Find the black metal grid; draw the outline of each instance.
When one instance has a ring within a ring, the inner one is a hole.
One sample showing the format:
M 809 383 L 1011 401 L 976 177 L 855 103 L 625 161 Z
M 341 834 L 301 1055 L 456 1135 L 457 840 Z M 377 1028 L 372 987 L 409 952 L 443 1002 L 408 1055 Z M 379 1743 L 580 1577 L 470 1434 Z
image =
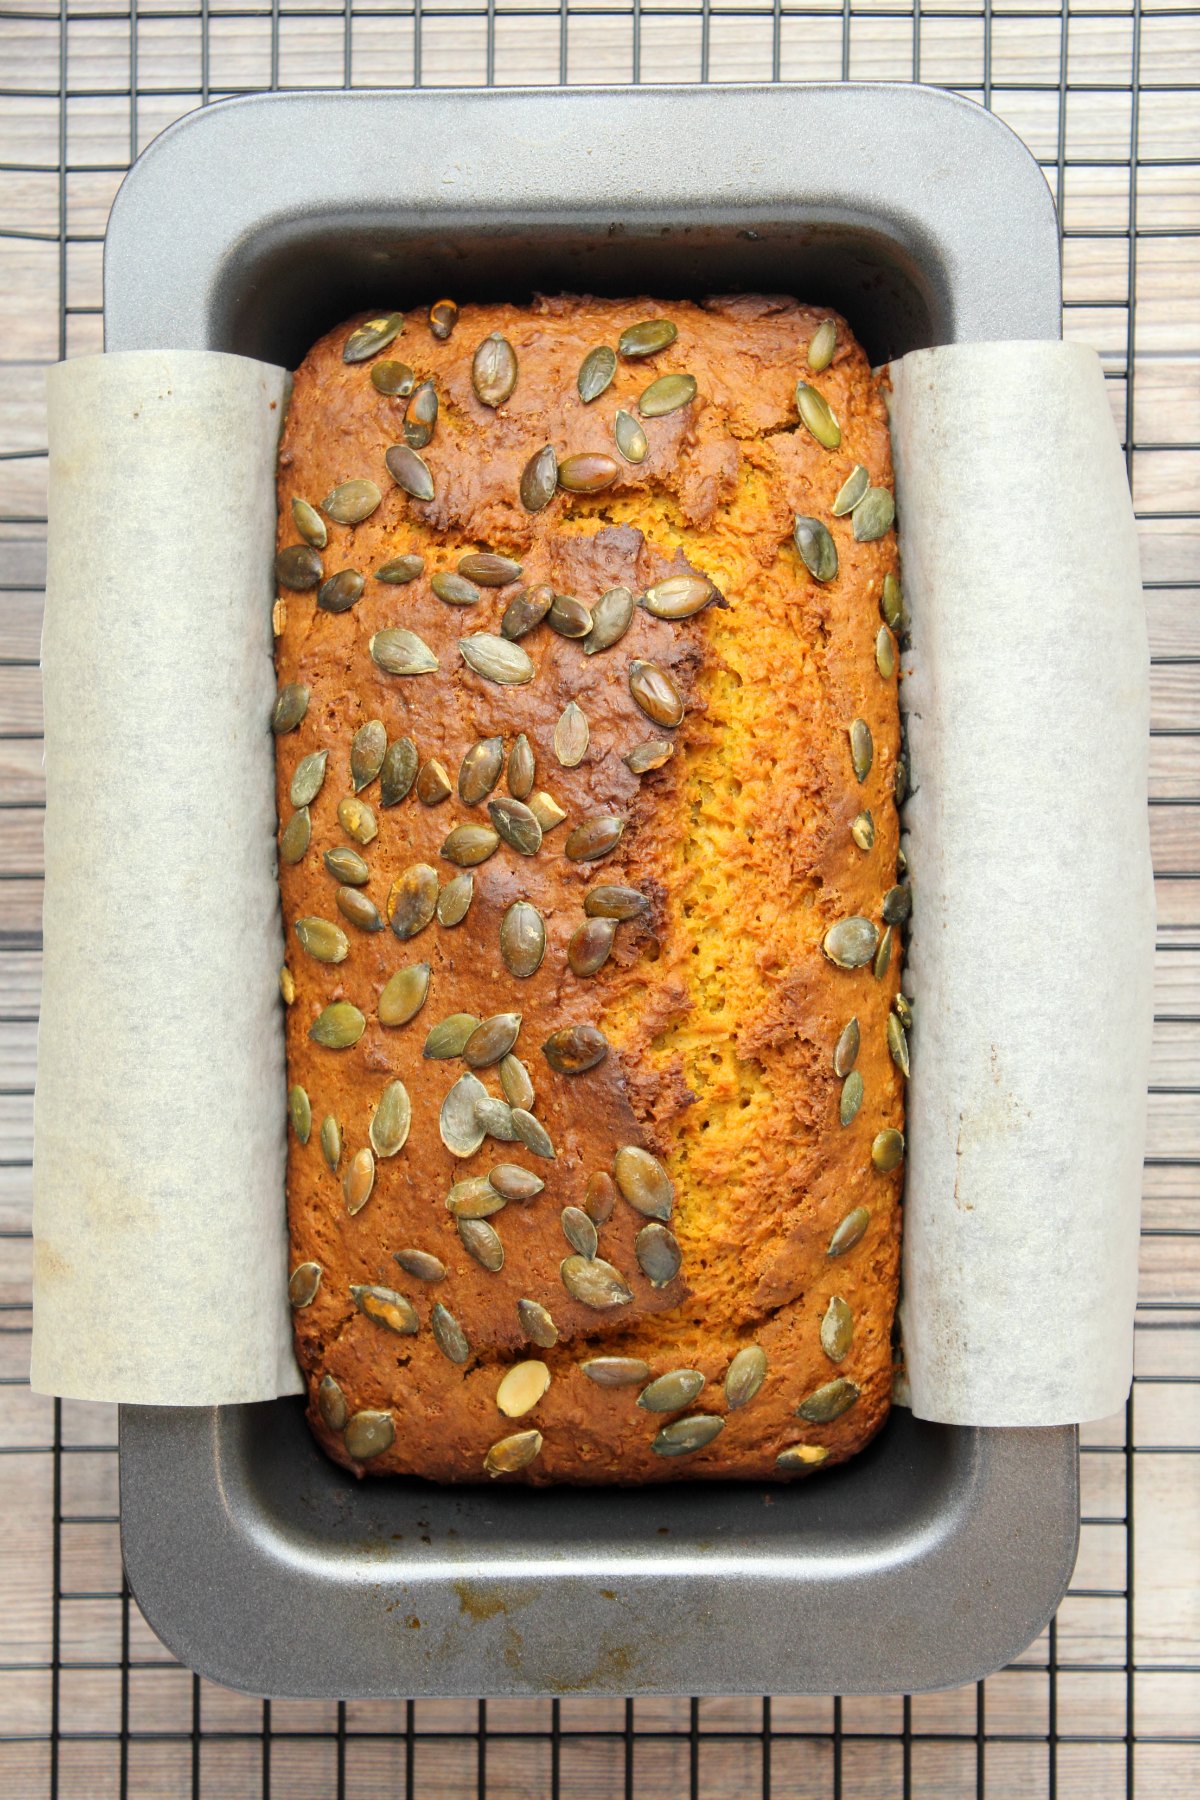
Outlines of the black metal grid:
M 1200 1374 L 1200 1107 L 1200 396 L 1195 242 L 1200 241 L 1200 6 L 1004 4 L 999 0 L 878 0 L 878 4 L 621 0 L 319 5 L 61 0 L 58 5 L 0 5 L 0 298 L 0 369 L 6 421 L 0 444 L 0 1311 L 0 1505 L 15 1524 L 0 1645 L 0 1789 L 17 1795 L 286 1794 L 673 1795 L 1037 1797 L 1192 1794 L 1200 1765 L 1200 1540 L 1188 1520 L 1197 1498 Z M 99 249 L 111 194 L 131 159 L 175 116 L 216 99 L 269 86 L 921 78 L 956 89 L 1006 117 L 1042 162 L 1063 222 L 1068 332 L 1102 351 L 1141 521 L 1154 654 L 1154 834 L 1161 910 L 1158 1022 L 1135 1391 L 1123 1416 L 1083 1434 L 1083 1554 L 1070 1595 L 1043 1637 L 1011 1668 L 957 1695 L 879 1700 L 274 1703 L 231 1696 L 177 1667 L 141 1619 L 119 1569 L 112 1409 L 37 1400 L 27 1392 L 29 1140 L 38 967 L 36 596 L 43 566 L 45 453 L 36 375 L 42 364 L 100 346 Z

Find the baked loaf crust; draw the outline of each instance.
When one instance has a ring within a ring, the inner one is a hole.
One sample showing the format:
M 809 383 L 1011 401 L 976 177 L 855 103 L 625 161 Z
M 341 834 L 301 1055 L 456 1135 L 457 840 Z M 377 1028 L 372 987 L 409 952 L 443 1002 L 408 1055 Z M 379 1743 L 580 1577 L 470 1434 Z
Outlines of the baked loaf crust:
M 908 888 L 897 888 L 899 751 L 894 635 L 900 611 L 885 400 L 844 322 L 789 299 L 750 295 L 704 303 L 545 299 L 410 313 L 398 335 L 363 318 L 328 333 L 297 373 L 279 463 L 276 729 L 289 1083 L 288 1190 L 296 1348 L 309 1385 L 309 1420 L 328 1454 L 357 1472 L 417 1474 L 441 1481 L 636 1483 L 679 1476 L 786 1478 L 846 1459 L 877 1431 L 889 1411 L 897 1282 L 905 1001 L 896 1001 Z M 464 1054 L 436 1058 L 427 1041 L 452 1014 L 492 1022 L 465 1046 L 476 1062 L 499 1051 L 519 1016 L 509 1061 L 475 1068 L 491 1130 L 473 1150 L 476 1090 Z M 627 354 L 669 332 L 620 334 L 664 318 L 677 335 L 652 354 Z M 642 603 L 618 641 L 587 653 L 630 610 L 617 587 Z M 406 583 L 374 573 L 401 556 L 424 559 Z M 547 596 L 571 599 L 513 639 Z

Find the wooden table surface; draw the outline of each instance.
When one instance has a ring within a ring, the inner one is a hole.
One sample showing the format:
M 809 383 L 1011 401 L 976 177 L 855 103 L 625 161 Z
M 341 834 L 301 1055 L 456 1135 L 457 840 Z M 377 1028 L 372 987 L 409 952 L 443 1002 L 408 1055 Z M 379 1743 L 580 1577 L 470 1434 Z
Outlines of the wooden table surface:
M 894 1796 L 1185 1800 L 1200 1792 L 1200 740 L 1200 7 L 1099 4 L 1069 14 L 1039 0 L 932 0 L 870 4 L 673 3 L 356 5 L 217 5 L 214 0 L 162 0 L 135 9 L 105 0 L 12 0 L 0 13 L 0 1075 L 0 1791 L 12 1795 L 252 1795 L 678 1795 Z M 490 1702 L 261 1705 L 179 1669 L 123 1594 L 117 1531 L 113 1410 L 33 1397 L 27 1389 L 31 1119 L 40 963 L 43 801 L 38 657 L 45 512 L 43 366 L 101 346 L 101 242 L 109 204 L 130 158 L 173 119 L 210 97 L 269 86 L 698 80 L 833 79 L 846 76 L 950 85 L 994 106 L 1041 159 L 1063 216 L 1067 334 L 1102 352 L 1140 520 L 1152 655 L 1151 827 L 1160 921 L 1135 1394 L 1127 1413 L 1083 1431 L 1083 1540 L 1071 1592 L 1050 1629 L 1010 1668 L 977 1687 L 917 1699 Z

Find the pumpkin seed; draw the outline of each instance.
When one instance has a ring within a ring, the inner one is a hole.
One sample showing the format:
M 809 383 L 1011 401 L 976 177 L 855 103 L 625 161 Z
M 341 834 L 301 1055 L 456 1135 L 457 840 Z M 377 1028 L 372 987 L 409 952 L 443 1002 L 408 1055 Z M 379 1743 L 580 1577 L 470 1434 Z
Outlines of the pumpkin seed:
M 625 922 L 638 917 L 649 909 L 649 901 L 646 895 L 636 888 L 612 884 L 601 884 L 589 890 L 585 898 L 584 906 L 585 914 L 590 917 L 610 918 L 619 922 Z
M 738 1351 L 734 1356 L 725 1375 L 724 1386 L 727 1408 L 731 1411 L 741 1408 L 755 1398 L 762 1386 L 768 1370 L 768 1360 L 765 1352 L 759 1345 L 749 1345 Z
M 431 1333 L 438 1348 L 453 1364 L 462 1365 L 469 1359 L 471 1353 L 468 1339 L 459 1322 L 441 1302 L 435 1302 L 431 1309 L 430 1320 Z
M 349 1291 L 359 1311 L 374 1322 L 399 1335 L 415 1335 L 419 1328 L 418 1315 L 408 1298 L 395 1290 L 381 1286 L 352 1284 Z
M 634 416 L 625 409 L 617 409 L 614 420 L 614 436 L 619 452 L 625 460 L 635 465 L 641 464 L 648 454 L 649 444 L 645 431 Z
M 500 332 L 494 332 L 480 343 L 475 352 L 472 364 L 472 387 L 481 403 L 493 409 L 499 407 L 511 394 L 516 384 L 518 373 L 518 361 L 512 345 Z
M 292 778 L 289 796 L 293 807 L 300 808 L 307 807 L 320 791 L 325 777 L 328 751 L 322 750 L 306 754 L 297 765 Z
M 901 585 L 894 573 L 888 572 L 883 578 L 880 605 L 880 610 L 884 621 L 893 632 L 900 633 L 903 627 L 903 599 Z
M 374 932 L 384 929 L 384 921 L 373 901 L 354 887 L 343 886 L 338 888 L 335 898 L 338 909 L 346 920 L 360 930 Z
M 903 1076 L 907 1080 L 910 1074 L 910 1064 L 908 1044 L 905 1029 L 897 1015 L 893 1013 L 888 1016 L 886 1028 L 886 1035 L 888 1047 L 892 1060 Z
M 872 1144 L 871 1159 L 875 1168 L 882 1173 L 890 1173 L 899 1166 L 904 1156 L 905 1146 L 903 1134 L 894 1128 L 888 1128 L 878 1133 Z
M 548 792 L 539 791 L 532 794 L 528 801 L 528 805 L 542 829 L 544 835 L 562 823 L 566 817 L 566 812 Z
M 460 653 L 469 667 L 480 676 L 501 685 L 520 685 L 531 681 L 535 671 L 532 661 L 520 645 L 501 636 L 488 633 L 480 633 L 459 640 Z
M 678 726 L 684 715 L 684 701 L 671 675 L 653 662 L 636 659 L 630 663 L 628 679 L 629 692 L 638 707 L 654 724 L 670 729 Z
M 437 658 L 419 636 L 406 628 L 390 627 L 376 632 L 369 640 L 369 654 L 378 667 L 387 673 L 399 676 L 415 676 L 435 671 L 440 667 Z
M 846 1253 L 859 1243 L 867 1231 L 870 1221 L 870 1209 L 863 1205 L 855 1208 L 843 1218 L 832 1234 L 826 1253 L 827 1257 L 838 1257 Z
M 542 829 L 535 815 L 525 803 L 509 798 L 501 798 L 488 801 L 487 811 L 495 831 L 506 844 L 524 856 L 534 856 L 540 848 L 542 841 Z
M 414 389 L 416 378 L 410 366 L 399 360 L 385 359 L 373 364 L 370 373 L 370 381 L 377 391 L 385 396 L 407 398 Z
M 495 588 L 508 586 L 519 580 L 522 574 L 522 565 L 510 558 L 488 552 L 478 552 L 465 554 L 460 558 L 457 566 L 459 574 L 481 587 Z
M 875 840 L 875 828 L 872 814 L 868 809 L 857 815 L 850 828 L 852 838 L 858 847 L 865 852 L 872 848 Z
M 507 769 L 507 784 L 513 799 L 527 800 L 532 791 L 536 773 L 536 767 L 534 753 L 526 735 L 521 732 L 515 741 L 509 754 Z
M 325 548 L 328 540 L 327 528 L 316 509 L 305 498 L 293 497 L 291 504 L 292 516 L 298 530 L 305 543 L 318 550 Z
M 841 1416 L 853 1406 L 859 1397 L 861 1390 L 855 1382 L 845 1377 L 839 1377 L 815 1389 L 796 1409 L 797 1415 L 808 1422 L 822 1424 L 831 1422 Z
M 796 402 L 801 422 L 817 442 L 830 451 L 838 449 L 841 443 L 841 430 L 835 415 L 823 395 L 809 384 L 801 380 L 796 386 Z
M 278 689 L 271 716 L 271 730 L 277 736 L 284 735 L 297 727 L 303 719 L 307 711 L 311 690 L 304 684 L 286 684 Z
M 562 1210 L 560 1219 L 562 1230 L 569 1246 L 576 1253 L 586 1258 L 594 1258 L 598 1249 L 598 1239 L 595 1225 L 585 1211 L 575 1205 L 569 1205 Z
M 585 820 L 575 827 L 569 835 L 563 848 L 568 859 L 574 861 L 586 861 L 595 860 L 609 853 L 620 840 L 624 829 L 624 821 L 616 815 L 600 814 Z
M 392 445 L 385 453 L 385 464 L 396 485 L 420 503 L 434 500 L 436 490 L 432 473 L 422 456 L 408 444 Z
M 653 1440 L 651 1447 L 656 1454 L 665 1457 L 674 1457 L 692 1453 L 704 1448 L 715 1439 L 724 1428 L 724 1418 L 714 1415 L 694 1415 L 677 1419 L 662 1428 Z
M 519 1298 L 516 1305 L 519 1322 L 528 1340 L 541 1348 L 550 1348 L 558 1341 L 558 1333 L 550 1314 L 544 1306 L 528 1298 Z
M 371 515 L 380 505 L 382 497 L 380 490 L 373 481 L 359 478 L 347 481 L 334 487 L 321 503 L 322 511 L 336 523 L 344 525 L 356 525 Z
M 572 972 L 581 979 L 595 975 L 608 959 L 615 941 L 616 923 L 613 919 L 601 918 L 589 918 L 575 930 L 568 944 L 567 959 Z
M 600 1356 L 588 1359 L 579 1365 L 582 1373 L 595 1384 L 602 1387 L 619 1387 L 645 1384 L 650 1374 L 650 1365 L 640 1358 L 617 1356 Z
M 653 355 L 672 344 L 677 338 L 677 327 L 669 319 L 657 318 L 639 322 L 625 329 L 619 336 L 618 347 L 622 357 L 631 360 Z
M 825 584 L 837 577 L 839 565 L 836 545 L 824 522 L 811 516 L 795 515 L 794 540 L 801 557 L 809 573 L 817 582 Z
M 489 1173 L 488 1180 L 497 1193 L 507 1200 L 525 1202 L 535 1197 L 544 1190 L 545 1184 L 535 1175 L 516 1164 L 502 1163 L 494 1167 Z M 515 1058 L 505 1059 L 515 1062 Z
M 506 1102 L 490 1095 L 486 1095 L 476 1103 L 476 1118 L 486 1137 L 490 1137 L 500 1142 L 511 1143 L 518 1141 L 512 1117 L 512 1109 Z
M 608 1051 L 607 1039 L 598 1028 L 585 1024 L 559 1028 L 541 1046 L 548 1063 L 555 1072 L 569 1076 L 575 1076 L 594 1068 L 604 1059 Z
M 277 584 L 291 591 L 302 592 L 316 587 L 323 577 L 323 566 L 320 556 L 312 545 L 305 543 L 287 546 L 276 555 L 274 567 Z
M 394 1078 L 385 1087 L 370 1124 L 369 1133 L 370 1142 L 377 1156 L 385 1159 L 396 1155 L 403 1147 L 408 1137 L 411 1124 L 411 1103 L 403 1082 Z
M 303 1086 L 296 1084 L 289 1090 L 288 1101 L 289 1118 L 296 1135 L 301 1144 L 307 1144 L 311 1133 L 311 1107 L 308 1095 Z
M 497 1193 L 486 1178 L 477 1176 L 453 1185 L 445 1201 L 446 1209 L 456 1218 L 480 1219 L 489 1217 L 502 1210 L 506 1204 L 505 1199 Z
M 827 930 L 823 940 L 823 950 L 828 959 L 841 968 L 854 969 L 864 966 L 870 962 L 875 951 L 879 934 L 873 922 L 861 916 L 853 916 L 836 923 Z
M 424 571 L 424 557 L 418 554 L 402 554 L 388 561 L 375 571 L 375 578 L 389 585 L 405 585 L 418 578 Z
M 636 1406 L 646 1411 L 661 1413 L 681 1411 L 696 1398 L 705 1385 L 705 1377 L 699 1370 L 682 1368 L 666 1373 L 649 1382 L 637 1398 Z
M 867 469 L 862 464 L 856 464 L 851 473 L 841 487 L 831 506 L 831 512 L 834 517 L 842 517 L 851 513 L 867 493 L 870 485 L 870 478 Z
M 557 721 L 554 733 L 554 748 L 557 759 L 562 766 L 570 768 L 578 766 L 586 754 L 590 737 L 588 722 L 585 714 L 573 699 L 564 710 Z
M 881 624 L 875 640 L 875 658 L 878 671 L 883 679 L 890 680 L 895 673 L 896 663 L 895 642 L 887 626 Z
M 526 511 L 536 513 L 544 509 L 554 497 L 558 482 L 558 470 L 556 454 L 552 445 L 547 444 L 530 458 L 523 468 L 519 483 L 519 497 Z
M 319 917 L 305 917 L 295 920 L 294 929 L 299 941 L 306 952 L 320 962 L 331 964 L 339 963 L 345 959 L 349 949 L 349 942 L 344 933 L 334 924 Z
M 489 1272 L 497 1272 L 502 1268 L 504 1260 L 503 1244 L 494 1228 L 483 1219 L 458 1218 L 456 1222 L 456 1228 L 461 1242 L 470 1256 Z
M 907 996 L 899 992 L 894 996 L 892 1004 L 893 1009 L 901 1024 L 907 1032 L 913 1026 L 913 1007 Z
M 848 729 L 852 763 L 856 778 L 860 784 L 865 781 L 871 769 L 873 761 L 873 738 L 869 727 L 865 721 L 860 718 L 854 718 Z
M 590 655 L 611 647 L 625 635 L 633 619 L 636 608 L 633 594 L 627 587 L 618 586 L 606 591 L 591 610 L 592 628 L 583 643 L 584 654 Z
M 434 594 L 446 604 L 460 607 L 476 605 L 480 598 L 480 590 L 470 581 L 461 575 L 451 571 L 439 571 L 432 576 L 430 584 Z
M 712 583 L 699 575 L 679 575 L 663 579 L 647 589 L 642 599 L 643 607 L 655 617 L 674 621 L 692 616 L 710 604 L 717 596 Z
M 526 1415 L 542 1398 L 551 1384 L 551 1374 L 545 1363 L 538 1360 L 530 1360 L 513 1365 L 502 1378 L 496 1391 L 496 1404 L 499 1411 L 507 1417 L 514 1418 Z
M 359 888 L 368 881 L 370 872 L 367 863 L 358 852 L 345 845 L 339 845 L 325 852 L 323 860 L 328 871 L 338 882 Z
M 355 363 L 367 360 L 389 344 L 404 328 L 404 315 L 398 311 L 370 319 L 352 331 L 343 348 L 343 358 L 345 363 Z
M 908 864 L 907 857 L 903 848 L 898 848 L 896 855 L 896 873 L 898 878 L 902 879 L 906 877 L 908 873 Z
M 861 1034 L 857 1017 L 852 1017 L 841 1033 L 834 1051 L 833 1064 L 834 1073 L 842 1079 L 850 1074 L 856 1062 L 860 1046 Z
M 433 1284 L 445 1279 L 447 1272 L 445 1265 L 437 1256 L 414 1247 L 393 1253 L 393 1258 L 404 1271 L 422 1282 Z
M 507 909 L 501 924 L 499 936 L 501 955 L 508 970 L 515 978 L 525 979 L 533 975 L 541 965 L 546 949 L 546 931 L 544 921 L 538 909 L 527 901 L 516 901 Z
M 365 1206 L 373 1191 L 375 1176 L 375 1163 L 372 1151 L 367 1146 L 354 1153 L 343 1177 L 343 1194 L 347 1213 L 354 1217 Z
M 417 799 L 426 807 L 434 807 L 448 799 L 452 791 L 452 784 L 448 772 L 437 758 L 429 758 L 422 766 L 418 774 L 415 786 Z
M 620 1193 L 635 1210 L 647 1218 L 666 1222 L 671 1216 L 675 1199 L 674 1186 L 664 1165 L 648 1151 L 638 1146 L 626 1145 L 618 1149 L 614 1157 L 613 1174 Z
M 617 1188 L 614 1179 L 606 1171 L 595 1171 L 587 1181 L 582 1208 L 597 1226 L 603 1225 L 611 1218 L 616 1202 Z
M 632 1292 L 617 1269 L 602 1258 L 586 1258 L 574 1253 L 560 1263 L 560 1277 L 567 1292 L 572 1298 L 593 1310 L 601 1311 L 631 1303 L 633 1296 Z
M 437 920 L 443 927 L 451 928 L 461 923 L 466 916 L 473 898 L 474 876 L 465 871 L 453 877 L 440 889 L 436 909 Z
M 339 823 L 347 835 L 360 845 L 364 847 L 375 839 L 379 831 L 373 809 L 365 802 L 353 797 L 345 797 L 338 802 L 337 813 Z
M 279 984 L 281 996 L 286 1006 L 290 1006 L 295 1001 L 295 987 L 294 978 L 286 964 L 281 967 L 279 974 Z
M 661 376 L 645 389 L 638 400 L 638 410 L 644 418 L 655 418 L 668 415 L 689 404 L 696 397 L 697 385 L 695 378 L 690 374 L 681 373 Z
M 635 1253 L 639 1266 L 653 1288 L 658 1289 L 668 1285 L 678 1274 L 682 1261 L 682 1252 L 676 1239 L 664 1224 L 653 1223 L 641 1228 L 635 1240 Z
M 359 1041 L 365 1029 L 365 1016 L 349 1002 L 340 1001 L 332 1003 L 324 1008 L 310 1029 L 309 1035 L 312 1040 L 326 1048 L 339 1050 L 351 1047 Z
M 281 860 L 292 867 L 301 860 L 307 851 L 311 840 L 311 818 L 308 808 L 304 807 L 294 812 L 280 835 L 279 852 Z
M 368 720 L 356 733 L 351 744 L 350 767 L 353 784 L 356 792 L 360 791 L 379 775 L 387 748 L 386 730 L 379 719 Z
M 482 1021 L 464 1047 L 463 1055 L 469 1066 L 478 1069 L 492 1066 L 509 1053 L 518 1038 L 521 1021 L 521 1013 L 510 1012 L 493 1015 Z
M 399 969 L 390 977 L 380 994 L 377 1006 L 377 1014 L 380 1024 L 386 1027 L 399 1027 L 409 1022 L 423 1006 L 428 996 L 430 981 L 430 964 L 419 963 Z
M 322 583 L 317 594 L 317 607 L 331 614 L 341 614 L 351 609 L 361 596 L 365 585 L 363 576 L 351 567 L 339 571 Z
M 317 1391 L 317 1407 L 323 1421 L 332 1431 L 341 1431 L 345 1426 L 348 1416 L 348 1406 L 340 1386 L 332 1376 L 327 1374 L 322 1378 Z
M 908 790 L 909 771 L 907 761 L 902 757 L 897 759 L 893 781 L 893 789 L 894 799 L 897 806 L 902 805 Z
M 674 755 L 674 745 L 667 740 L 657 739 L 650 739 L 644 741 L 623 755 L 622 760 L 634 775 L 639 776 L 657 769 L 665 764 Z
M 842 1127 L 848 1126 L 856 1116 L 861 1107 L 864 1095 L 864 1084 L 862 1074 L 857 1070 L 852 1070 L 845 1079 L 841 1093 L 839 1107 L 839 1119 Z
M 776 1457 L 776 1466 L 790 1473 L 808 1473 L 825 1462 L 830 1454 L 825 1446 L 797 1444 L 785 1448 Z
M 438 895 L 438 878 L 435 870 L 422 862 L 408 867 L 392 884 L 386 906 L 388 921 L 394 934 L 403 942 L 416 935 L 429 924 L 435 913 Z
M 342 1139 L 340 1125 L 335 1115 L 329 1113 L 322 1122 L 319 1134 L 319 1141 L 323 1157 L 330 1171 L 336 1173 L 340 1161 L 342 1149 Z
M 493 1444 L 488 1451 L 484 1463 L 485 1471 L 492 1476 L 516 1472 L 527 1466 L 537 1458 L 543 1446 L 543 1435 L 534 1429 L 511 1435 Z
M 884 923 L 896 925 L 904 923 L 911 916 L 912 898 L 912 888 L 905 883 L 891 887 L 885 895 L 882 904 L 881 911 Z
M 895 516 L 895 505 L 893 496 L 889 489 L 872 487 L 855 507 L 852 516 L 852 526 L 855 540 L 859 542 L 871 542 L 882 538 L 892 526 Z
M 580 398 L 586 404 L 595 400 L 609 387 L 615 375 L 617 364 L 616 353 L 608 345 L 598 345 L 587 353 L 581 365 L 577 379 L 577 386 Z
M 419 759 L 415 743 L 410 737 L 402 737 L 389 744 L 380 769 L 380 805 L 387 808 L 400 803 L 411 790 L 418 771 Z
M 427 1059 L 443 1060 L 460 1056 L 466 1043 L 480 1022 L 476 1016 L 465 1012 L 450 1015 L 431 1028 L 427 1036 L 422 1055 Z
M 593 494 L 611 486 L 620 474 L 620 466 L 614 458 L 602 452 L 585 452 L 571 455 L 559 464 L 557 476 L 559 488 L 578 494 Z
M 460 1158 L 469 1157 L 479 1149 L 486 1135 L 476 1116 L 476 1105 L 479 1100 L 487 1097 L 486 1089 L 476 1076 L 466 1072 L 454 1083 L 442 1104 L 439 1117 L 439 1130 L 442 1141 L 450 1153 Z
M 438 413 L 438 399 L 435 385 L 430 379 L 416 388 L 407 408 L 403 428 L 406 443 L 414 450 L 420 451 L 428 445 L 434 434 Z
M 589 609 L 574 596 L 556 595 L 547 616 L 547 622 L 559 635 L 572 639 L 584 639 L 591 633 L 592 621 Z
M 837 329 L 834 319 L 824 319 L 817 328 L 809 344 L 806 358 L 809 368 L 815 372 L 823 372 L 832 362 L 837 346 Z
M 364 1462 L 385 1452 L 393 1444 L 395 1433 L 394 1423 L 390 1412 L 365 1408 L 351 1416 L 345 1425 L 343 1439 L 348 1454 L 357 1462 Z
M 892 926 L 886 926 L 873 960 L 872 969 L 875 980 L 882 980 L 886 974 L 890 964 L 893 930 Z
M 512 1122 L 519 1141 L 532 1153 L 548 1160 L 555 1160 L 556 1154 L 553 1144 L 545 1128 L 528 1109 L 512 1107 Z
M 449 299 L 442 299 L 432 304 L 429 310 L 429 323 L 431 334 L 441 342 L 450 338 L 458 319 L 459 311 L 456 303 Z
M 500 839 L 496 831 L 486 826 L 468 823 L 455 827 L 442 844 L 440 854 L 448 861 L 460 867 L 474 867 L 488 859 L 498 847 Z
M 526 634 L 545 618 L 551 607 L 555 597 L 551 586 L 543 584 L 532 588 L 522 590 L 509 601 L 502 616 L 500 628 L 501 634 L 507 640 L 514 641 Z
M 520 1107 L 531 1111 L 535 1102 L 535 1090 L 524 1063 L 511 1053 L 501 1059 L 498 1070 L 504 1096 L 511 1107 Z

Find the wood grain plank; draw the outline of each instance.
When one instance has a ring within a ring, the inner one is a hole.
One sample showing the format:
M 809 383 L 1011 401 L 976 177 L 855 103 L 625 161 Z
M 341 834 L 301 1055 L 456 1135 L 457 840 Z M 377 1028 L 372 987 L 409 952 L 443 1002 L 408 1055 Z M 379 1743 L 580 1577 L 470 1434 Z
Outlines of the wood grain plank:
M 0 1019 L 0 1089 L 32 1087 L 35 1067 L 37 1026 L 33 1021 Z
M 44 601 L 42 589 L 25 589 L 0 595 L 0 659 L 35 662 L 39 659 Z M 0 551 L 0 567 L 4 558 Z
M 45 805 L 45 779 L 43 763 L 44 746 L 41 738 L 0 738 L 0 802 L 6 805 L 17 804 Z
M 1193 1086 L 1200 1090 L 1200 1021 L 1190 1024 L 1160 1022 L 1156 1024 L 1152 1044 L 1151 1083 L 1156 1086 Z M 4 1031 L 0 1028 L 0 1070 L 4 1067 L 6 1045 Z M 17 1066 L 14 1055 L 13 1066 Z
M 0 880 L 0 946 L 5 938 L 22 940 L 40 933 L 44 884 L 40 877 L 34 879 L 18 878 Z M 0 982 L 0 1005 L 2 1005 L 3 987 Z
M 1173 804 L 1150 807 L 1150 839 L 1153 864 L 1156 873 L 1173 872 L 1200 874 L 1200 805 Z M 0 837 L 3 833 L 3 826 L 0 822 Z
M 0 734 L 7 735 L 41 736 L 43 729 L 42 699 L 40 670 L 34 665 L 9 664 L 0 666 Z
M 1200 663 L 1167 663 L 1153 665 L 1150 672 L 1151 726 L 1153 731 L 1179 732 L 1200 730 Z
M 42 976 L 42 954 L 40 949 L 24 949 L 0 948 L 0 1018 L 8 1020 L 32 1020 L 37 1018 Z M 4 883 L 0 883 L 0 899 L 2 899 Z

